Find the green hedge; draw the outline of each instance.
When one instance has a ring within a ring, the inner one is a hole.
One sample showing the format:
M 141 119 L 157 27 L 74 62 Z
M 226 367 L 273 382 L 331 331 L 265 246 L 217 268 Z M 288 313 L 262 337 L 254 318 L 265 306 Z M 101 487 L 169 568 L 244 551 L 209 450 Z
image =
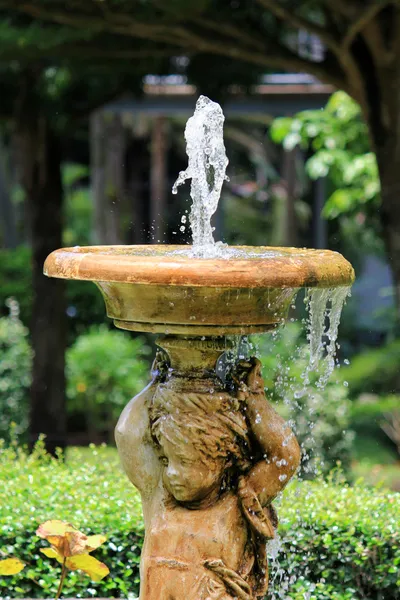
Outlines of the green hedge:
M 138 568 L 140 549 L 143 539 L 143 527 L 138 496 L 119 468 L 115 451 L 110 448 L 69 451 L 65 462 L 46 457 L 40 447 L 31 457 L 16 448 L 1 448 L 0 453 L 0 555 L 16 555 L 30 565 L 18 577 L 0 579 L 0 597 L 53 597 L 59 570 L 37 550 L 43 543 L 34 533 L 39 523 L 50 518 L 65 519 L 86 532 L 105 533 L 109 541 L 93 554 L 109 566 L 111 574 L 100 583 L 92 583 L 87 577 L 69 573 L 63 596 L 135 597 L 139 583 Z M 271 574 L 275 588 L 289 588 L 284 597 L 299 600 L 333 599 L 338 600 L 394 600 L 400 598 L 400 495 L 366 488 L 361 482 L 351 488 L 343 482 L 332 479 L 326 482 L 306 482 L 293 485 L 279 503 L 280 530 L 284 551 L 277 554 L 272 547 Z

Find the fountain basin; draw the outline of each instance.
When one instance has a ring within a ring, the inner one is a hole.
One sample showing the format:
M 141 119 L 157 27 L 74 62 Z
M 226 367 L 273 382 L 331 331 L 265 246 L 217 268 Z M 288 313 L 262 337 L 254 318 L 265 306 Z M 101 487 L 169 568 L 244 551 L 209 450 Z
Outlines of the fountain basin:
M 49 277 L 93 281 L 101 290 L 106 306 L 107 314 L 119 328 L 146 332 L 212 336 L 216 335 L 256 333 L 268 330 L 285 320 L 290 304 L 299 288 L 324 288 L 350 286 L 354 280 L 354 268 L 339 254 L 333 251 L 271 247 L 229 247 L 228 257 L 198 258 L 191 256 L 191 246 L 157 245 L 140 246 L 99 246 L 66 248 L 54 251 L 47 259 L 43 271 Z

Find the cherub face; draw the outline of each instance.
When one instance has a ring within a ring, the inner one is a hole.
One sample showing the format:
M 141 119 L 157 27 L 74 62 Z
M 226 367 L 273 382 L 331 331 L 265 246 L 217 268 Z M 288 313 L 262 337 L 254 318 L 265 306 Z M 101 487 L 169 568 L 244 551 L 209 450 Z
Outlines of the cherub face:
M 161 460 L 164 465 L 163 481 L 166 488 L 178 502 L 193 502 L 202 500 L 214 491 L 219 490 L 225 466 L 225 460 L 221 458 L 215 459 L 209 459 L 206 463 L 201 460 L 200 453 L 189 444 L 185 451 L 184 455 L 177 452 L 175 445 L 163 436 L 161 436 L 160 443 L 162 450 Z

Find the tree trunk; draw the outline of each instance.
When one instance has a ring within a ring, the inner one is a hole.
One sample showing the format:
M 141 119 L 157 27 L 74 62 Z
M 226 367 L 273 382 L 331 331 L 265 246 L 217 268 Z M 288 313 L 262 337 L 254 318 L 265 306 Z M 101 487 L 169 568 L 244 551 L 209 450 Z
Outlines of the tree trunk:
M 394 283 L 395 302 L 397 306 L 398 319 L 400 323 L 400 176 L 399 172 L 400 160 L 400 76 L 396 77 L 396 73 L 391 73 L 391 77 L 385 79 L 386 83 L 384 107 L 383 113 L 387 119 L 380 118 L 380 113 L 371 107 L 367 118 L 372 144 L 376 154 L 381 186 L 381 220 L 388 261 L 392 271 Z M 389 88 L 392 81 L 393 87 Z M 387 93 L 390 88 L 392 93 Z
M 393 276 L 395 291 L 395 299 L 397 307 L 398 316 L 400 320 L 400 183 L 399 179 L 400 151 L 394 149 L 391 143 L 394 153 L 388 152 L 386 148 L 381 149 L 377 148 L 377 155 L 381 184 L 381 194 L 382 198 L 381 215 L 381 219 L 389 264 L 391 268 Z M 400 146 L 400 140 L 396 140 L 398 145 Z
M 33 297 L 31 331 L 31 339 L 34 353 L 30 399 L 30 445 L 34 444 L 40 434 L 46 434 L 45 444 L 48 451 L 54 454 L 57 447 L 65 448 L 66 436 L 65 375 L 66 321 L 65 281 L 47 278 L 43 274 L 43 264 L 48 254 L 62 245 L 62 218 L 63 196 L 61 177 L 61 155 L 58 141 L 50 130 L 45 118 L 32 118 L 28 121 L 25 113 L 22 122 L 17 123 L 17 139 L 19 151 L 21 179 L 27 198 L 30 213 L 32 248 L 32 275 Z
M 125 177 L 124 168 L 126 144 L 125 131 L 119 114 L 106 115 L 107 123 L 107 136 L 103 143 L 105 143 L 106 187 L 105 192 L 107 196 L 108 210 L 107 221 L 109 225 L 107 235 L 106 244 L 121 244 L 121 215 L 125 193 Z
M 327 220 L 321 215 L 326 201 L 326 178 L 318 178 L 313 185 L 313 201 L 312 224 L 312 231 L 313 247 L 319 249 L 323 249 L 327 248 L 328 241 L 327 230 Z
M 400 59 L 400 38 L 399 34 L 400 14 L 398 10 L 393 31 L 396 37 L 393 47 L 395 54 L 390 63 L 379 67 L 375 63 L 375 71 L 368 63 L 366 86 L 367 109 L 364 109 L 364 115 L 368 125 L 372 148 L 375 152 L 378 166 L 381 186 L 381 202 L 380 215 L 388 260 L 393 275 L 395 300 L 397 308 L 398 324 L 400 322 L 400 176 L 400 72 L 398 67 Z

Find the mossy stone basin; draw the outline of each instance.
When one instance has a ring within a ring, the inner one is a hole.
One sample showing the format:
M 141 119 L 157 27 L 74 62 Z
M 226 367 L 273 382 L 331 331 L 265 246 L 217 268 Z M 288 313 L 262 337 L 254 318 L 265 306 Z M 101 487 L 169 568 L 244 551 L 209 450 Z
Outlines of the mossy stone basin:
M 155 245 L 139 246 L 96 246 L 59 249 L 50 254 L 44 265 L 44 274 L 50 277 L 93 281 L 103 293 L 108 316 L 113 319 L 116 326 L 123 329 L 158 333 L 211 336 L 216 335 L 256 333 L 268 330 L 285 320 L 291 302 L 298 289 L 304 287 L 329 287 L 350 286 L 354 280 L 354 271 L 349 262 L 335 251 L 271 247 L 229 247 L 229 258 L 199 258 L 191 256 L 191 246 Z

